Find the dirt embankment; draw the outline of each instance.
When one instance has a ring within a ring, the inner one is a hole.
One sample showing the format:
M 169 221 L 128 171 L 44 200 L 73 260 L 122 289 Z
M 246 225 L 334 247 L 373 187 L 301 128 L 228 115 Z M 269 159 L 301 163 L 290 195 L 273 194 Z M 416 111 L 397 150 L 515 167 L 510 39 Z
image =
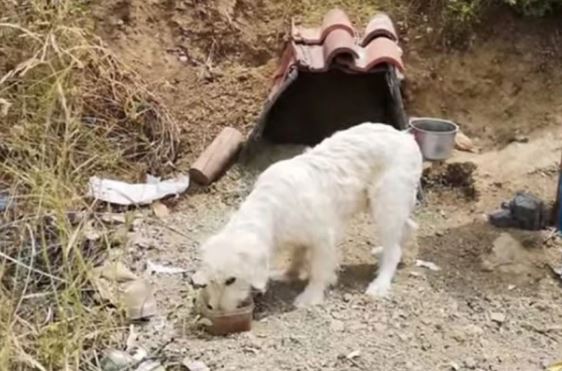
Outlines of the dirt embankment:
M 286 36 L 291 15 L 309 24 L 318 22 L 323 12 L 333 6 L 315 0 L 299 6 L 276 1 L 219 0 L 210 2 L 178 1 L 146 2 L 134 0 L 125 0 L 109 8 L 98 9 L 100 31 L 111 44 L 114 50 L 144 75 L 165 99 L 175 116 L 182 124 L 192 152 L 198 152 L 222 126 L 231 125 L 248 131 L 261 110 L 272 72 Z M 416 17 L 399 9 L 392 14 L 401 34 L 407 69 L 406 94 L 409 114 L 420 116 L 432 115 L 457 120 L 467 134 L 473 137 L 479 145 L 488 148 L 505 145 L 518 136 L 531 134 L 534 130 L 562 124 L 562 90 L 557 88 L 562 80 L 562 48 L 561 23 L 556 20 L 522 20 L 504 10 L 484 21 L 470 41 L 470 47 L 464 51 L 444 50 L 433 35 L 434 25 L 422 15 Z M 375 11 L 375 7 L 350 5 L 347 10 L 359 26 Z

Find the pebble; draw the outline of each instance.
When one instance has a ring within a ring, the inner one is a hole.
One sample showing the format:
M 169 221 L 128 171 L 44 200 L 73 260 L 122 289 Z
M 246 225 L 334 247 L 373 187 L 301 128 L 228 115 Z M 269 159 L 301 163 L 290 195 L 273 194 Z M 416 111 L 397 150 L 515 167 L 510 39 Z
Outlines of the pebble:
M 201 361 L 195 361 L 189 362 L 191 361 L 184 360 L 183 364 L 188 370 L 193 371 L 208 371 L 210 370 L 206 364 Z
M 480 327 L 476 325 L 472 324 L 465 326 L 464 331 L 469 335 L 482 335 L 484 332 L 484 330 Z
M 188 57 L 185 55 L 180 55 L 178 58 L 179 61 L 183 63 L 187 63 L 188 61 Z
M 452 362 L 448 365 L 450 365 L 450 369 L 456 371 L 460 370 L 460 366 L 459 364 L 455 362 Z
M 464 362 L 465 367 L 469 369 L 474 369 L 477 367 L 477 363 L 475 359 L 471 357 L 468 357 Z
M 343 322 L 339 320 L 332 320 L 330 324 L 330 329 L 334 332 L 340 332 L 344 331 L 345 327 L 344 322 Z
M 490 319 L 495 322 L 499 324 L 503 323 L 506 319 L 506 315 L 502 313 L 496 312 L 492 312 L 490 315 Z

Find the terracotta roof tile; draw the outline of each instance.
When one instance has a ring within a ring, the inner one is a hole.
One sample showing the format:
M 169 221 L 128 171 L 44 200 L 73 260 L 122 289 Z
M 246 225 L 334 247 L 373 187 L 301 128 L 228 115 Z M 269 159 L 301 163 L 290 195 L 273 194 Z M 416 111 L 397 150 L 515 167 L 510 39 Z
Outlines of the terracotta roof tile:
M 404 67 L 396 30 L 389 16 L 381 12 L 370 19 L 363 32 L 357 32 L 345 12 L 339 9 L 334 9 L 326 14 L 320 27 L 312 28 L 292 25 L 290 39 L 280 59 L 278 67 L 274 74 L 271 89 L 263 111 L 251 136 L 254 140 L 262 136 L 277 142 L 296 142 L 314 144 L 338 129 L 364 121 L 384 122 L 402 129 L 407 125 L 407 117 L 404 110 L 399 86 Z
M 347 14 L 340 9 L 333 9 L 325 15 L 321 28 L 309 28 L 297 26 L 293 23 L 291 33 L 293 41 L 298 43 L 311 44 L 321 44 L 326 38 L 329 33 L 335 30 L 346 30 L 350 35 L 354 36 L 356 33 L 351 22 L 348 17 Z
M 288 73 L 291 68 L 312 72 L 324 72 L 332 68 L 346 69 L 350 72 L 366 72 L 375 68 L 382 64 L 392 65 L 398 69 L 400 73 L 404 73 L 404 65 L 402 61 L 402 51 L 399 45 L 396 30 L 390 18 L 384 13 L 379 13 L 371 18 L 362 37 L 355 29 L 345 12 L 340 9 L 333 9 L 326 14 L 321 27 L 313 28 L 298 26 L 293 23 L 291 33 L 291 40 L 287 46 L 281 58 L 279 66 L 274 75 L 270 97 L 274 95 L 287 77 Z
M 382 36 L 386 37 L 398 43 L 398 36 L 395 28 L 390 18 L 384 13 L 380 13 L 372 17 L 365 30 L 365 33 L 361 42 L 361 46 L 365 46 L 371 41 L 376 38 Z

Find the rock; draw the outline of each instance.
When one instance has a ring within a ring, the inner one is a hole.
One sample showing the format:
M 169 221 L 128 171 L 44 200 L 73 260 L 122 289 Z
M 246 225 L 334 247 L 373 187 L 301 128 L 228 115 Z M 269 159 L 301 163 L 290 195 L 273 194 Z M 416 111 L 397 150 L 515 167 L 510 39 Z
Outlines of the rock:
M 482 256 L 482 268 L 487 271 L 492 271 L 497 270 L 503 273 L 510 274 L 521 275 L 529 272 L 534 268 L 530 254 L 518 240 L 508 233 L 502 233 L 493 243 L 492 251 L 489 254 Z
M 471 324 L 464 327 L 464 331 L 469 335 L 475 336 L 474 335 L 478 336 L 483 334 L 484 332 L 484 330 L 480 327 L 476 325 L 472 324 Z
M 332 320 L 330 324 L 330 329 L 334 332 L 340 332 L 344 331 L 345 327 L 344 322 L 343 322 L 339 320 Z
M 134 362 L 133 357 L 127 353 L 122 351 L 112 349 L 105 352 L 105 354 L 100 363 L 102 371 L 118 371 L 124 369 Z
M 204 362 L 200 361 L 191 361 L 187 359 L 186 359 L 181 363 L 190 371 L 211 371 L 208 367 Z
M 160 202 L 156 202 L 152 204 L 152 209 L 155 216 L 160 219 L 167 218 L 165 217 L 169 216 L 170 212 L 167 206 Z
M 495 322 L 499 324 L 502 324 L 506 319 L 506 315 L 502 313 L 498 312 L 494 312 L 490 313 L 490 319 Z
M 166 371 L 166 370 L 159 362 L 150 360 L 148 361 L 143 362 L 134 370 L 137 371 Z
M 461 131 L 458 131 L 455 137 L 455 148 L 462 151 L 471 152 L 475 152 L 475 147 L 471 139 L 467 136 Z
M 450 362 L 450 364 L 449 365 L 451 370 L 456 371 L 460 370 L 461 368 L 459 364 L 455 362 Z
M 474 369 L 477 367 L 477 363 L 475 359 L 471 357 L 468 357 L 464 362 L 465 367 L 469 369 Z
M 126 217 L 124 214 L 112 213 L 106 213 L 101 215 L 101 220 L 106 223 L 111 224 L 122 224 L 126 223 Z
M 512 138 L 512 142 L 523 143 L 527 143 L 529 142 L 529 138 L 525 136 L 521 135 L 516 135 Z

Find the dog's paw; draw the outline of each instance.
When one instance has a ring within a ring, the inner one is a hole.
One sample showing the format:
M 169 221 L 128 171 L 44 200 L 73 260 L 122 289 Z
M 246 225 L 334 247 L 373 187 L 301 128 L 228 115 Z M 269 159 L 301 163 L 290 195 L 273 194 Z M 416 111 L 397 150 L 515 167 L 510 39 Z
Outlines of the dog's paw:
M 317 290 L 308 290 L 304 289 L 306 290 L 299 295 L 298 295 L 294 302 L 295 307 L 300 308 L 304 308 L 316 305 L 322 304 L 324 300 L 324 292 Z
M 366 294 L 373 298 L 381 298 L 388 297 L 390 293 L 391 283 L 389 282 L 390 281 L 377 279 L 369 285 L 366 291 Z

